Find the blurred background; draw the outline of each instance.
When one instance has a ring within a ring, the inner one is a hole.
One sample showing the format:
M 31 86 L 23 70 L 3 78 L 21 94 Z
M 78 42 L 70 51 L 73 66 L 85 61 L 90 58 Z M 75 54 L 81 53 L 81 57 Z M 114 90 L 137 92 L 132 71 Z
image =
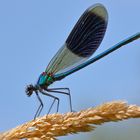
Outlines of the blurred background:
M 1 64 L 0 71 L 0 132 L 4 131 L 33 119 L 35 113 L 39 103 L 34 94 L 29 99 L 25 93 L 25 88 L 27 84 L 36 83 L 38 77 L 45 69 L 50 60 L 57 51 L 63 44 L 78 19 L 85 10 L 88 7 L 96 3 L 102 3 L 107 8 L 109 16 L 109 21 L 106 33 L 102 43 L 94 55 L 96 55 L 122 40 L 140 31 L 140 18 L 139 14 L 140 2 L 139 0 L 127 1 L 129 0 L 119 0 L 115 1 L 109 0 L 73 0 L 69 1 L 61 0 L 58 1 L 54 0 L 44 0 L 40 1 L 32 0 L 28 1 L 28 0 L 21 1 L 17 0 L 8 0 L 4 1 L 0 1 L 0 63 Z M 138 40 L 122 48 L 93 64 L 71 75 L 59 82 L 54 83 L 51 87 L 69 87 L 71 90 L 73 109 L 78 111 L 89 107 L 96 106 L 105 102 L 116 100 L 121 100 L 126 101 L 130 104 L 135 104 L 140 105 L 140 40 Z M 89 133 L 82 133 L 58 138 L 64 140 L 86 140 L 84 139 L 93 140 L 138 140 L 140 136 L 140 119 L 131 119 L 115 123 L 107 123 L 97 127 L 97 129 Z M 60 107 L 60 113 L 64 113 L 69 111 L 69 107 L 68 96 L 53 94 L 61 98 Z M 41 115 L 43 115 L 47 112 L 52 100 L 47 97 L 41 96 L 45 106 Z M 56 109 L 54 105 L 52 112 L 53 113 Z

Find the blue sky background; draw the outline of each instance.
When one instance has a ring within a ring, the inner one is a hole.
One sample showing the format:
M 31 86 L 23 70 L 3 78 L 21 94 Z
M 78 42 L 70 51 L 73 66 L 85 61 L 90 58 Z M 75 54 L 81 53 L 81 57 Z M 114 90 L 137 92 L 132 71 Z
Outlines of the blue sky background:
M 22 1 L 16 0 L 7 0 L 3 1 L 0 1 L 0 65 L 1 63 L 0 72 L 0 131 L 4 131 L 14 127 L 32 119 L 39 104 L 35 96 L 28 98 L 25 93 L 26 84 L 35 83 L 40 73 L 44 71 L 51 58 L 63 44 L 78 19 L 84 11 L 87 8 L 91 5 L 97 3 L 102 3 L 107 8 L 109 15 L 109 21 L 107 31 L 103 41 L 100 47 L 94 55 L 101 53 L 104 50 L 124 39 L 140 31 L 140 17 L 139 13 L 140 5 L 140 0 L 135 0 L 131 1 L 125 0 L 111 1 L 113 0 L 73 0 L 69 1 L 61 0 L 57 1 L 53 0 L 44 0 L 40 1 L 32 0 L 26 0 Z M 79 110 L 98 105 L 105 102 L 116 100 L 124 100 L 131 104 L 135 104 L 140 105 L 140 39 L 120 49 L 99 61 L 71 75 L 59 82 L 54 83 L 51 87 L 69 87 L 71 91 L 73 106 L 74 110 L 80 111 Z M 102 139 L 107 140 L 126 140 L 137 140 L 140 136 L 140 119 L 133 119 L 117 123 L 107 123 L 97 128 L 94 132 L 64 137 L 61 137 L 62 140 L 77 139 L 91 139 L 98 140 Z M 61 98 L 60 111 L 62 113 L 69 111 L 68 98 L 63 95 L 57 95 Z M 42 115 L 46 113 L 48 108 L 52 101 L 50 98 L 41 96 L 45 106 Z

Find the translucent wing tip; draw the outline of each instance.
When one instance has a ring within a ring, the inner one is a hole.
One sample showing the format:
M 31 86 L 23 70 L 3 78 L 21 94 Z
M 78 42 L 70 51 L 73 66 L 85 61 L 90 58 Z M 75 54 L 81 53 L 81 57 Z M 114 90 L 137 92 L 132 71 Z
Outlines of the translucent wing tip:
M 95 4 L 91 6 L 86 10 L 90 12 L 91 12 L 97 15 L 103 19 L 107 22 L 108 20 L 108 13 L 105 7 L 103 7 L 105 6 L 99 3 L 98 3 L 96 4 Z

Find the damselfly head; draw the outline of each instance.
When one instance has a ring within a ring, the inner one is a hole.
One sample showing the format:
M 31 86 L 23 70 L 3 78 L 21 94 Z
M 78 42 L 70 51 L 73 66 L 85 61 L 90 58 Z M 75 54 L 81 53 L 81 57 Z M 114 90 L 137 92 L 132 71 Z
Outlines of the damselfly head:
M 31 96 L 34 91 L 36 92 L 37 89 L 31 84 L 27 86 L 25 91 L 27 95 L 27 96 Z

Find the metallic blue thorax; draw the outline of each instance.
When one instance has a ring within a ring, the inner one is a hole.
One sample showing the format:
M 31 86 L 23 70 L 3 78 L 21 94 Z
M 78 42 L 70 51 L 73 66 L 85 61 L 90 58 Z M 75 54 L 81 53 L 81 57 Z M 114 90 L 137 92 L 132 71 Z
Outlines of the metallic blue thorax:
M 47 72 L 43 72 L 39 77 L 37 83 L 37 85 L 44 85 L 48 86 L 54 82 L 54 81 L 51 75 L 46 73 Z

